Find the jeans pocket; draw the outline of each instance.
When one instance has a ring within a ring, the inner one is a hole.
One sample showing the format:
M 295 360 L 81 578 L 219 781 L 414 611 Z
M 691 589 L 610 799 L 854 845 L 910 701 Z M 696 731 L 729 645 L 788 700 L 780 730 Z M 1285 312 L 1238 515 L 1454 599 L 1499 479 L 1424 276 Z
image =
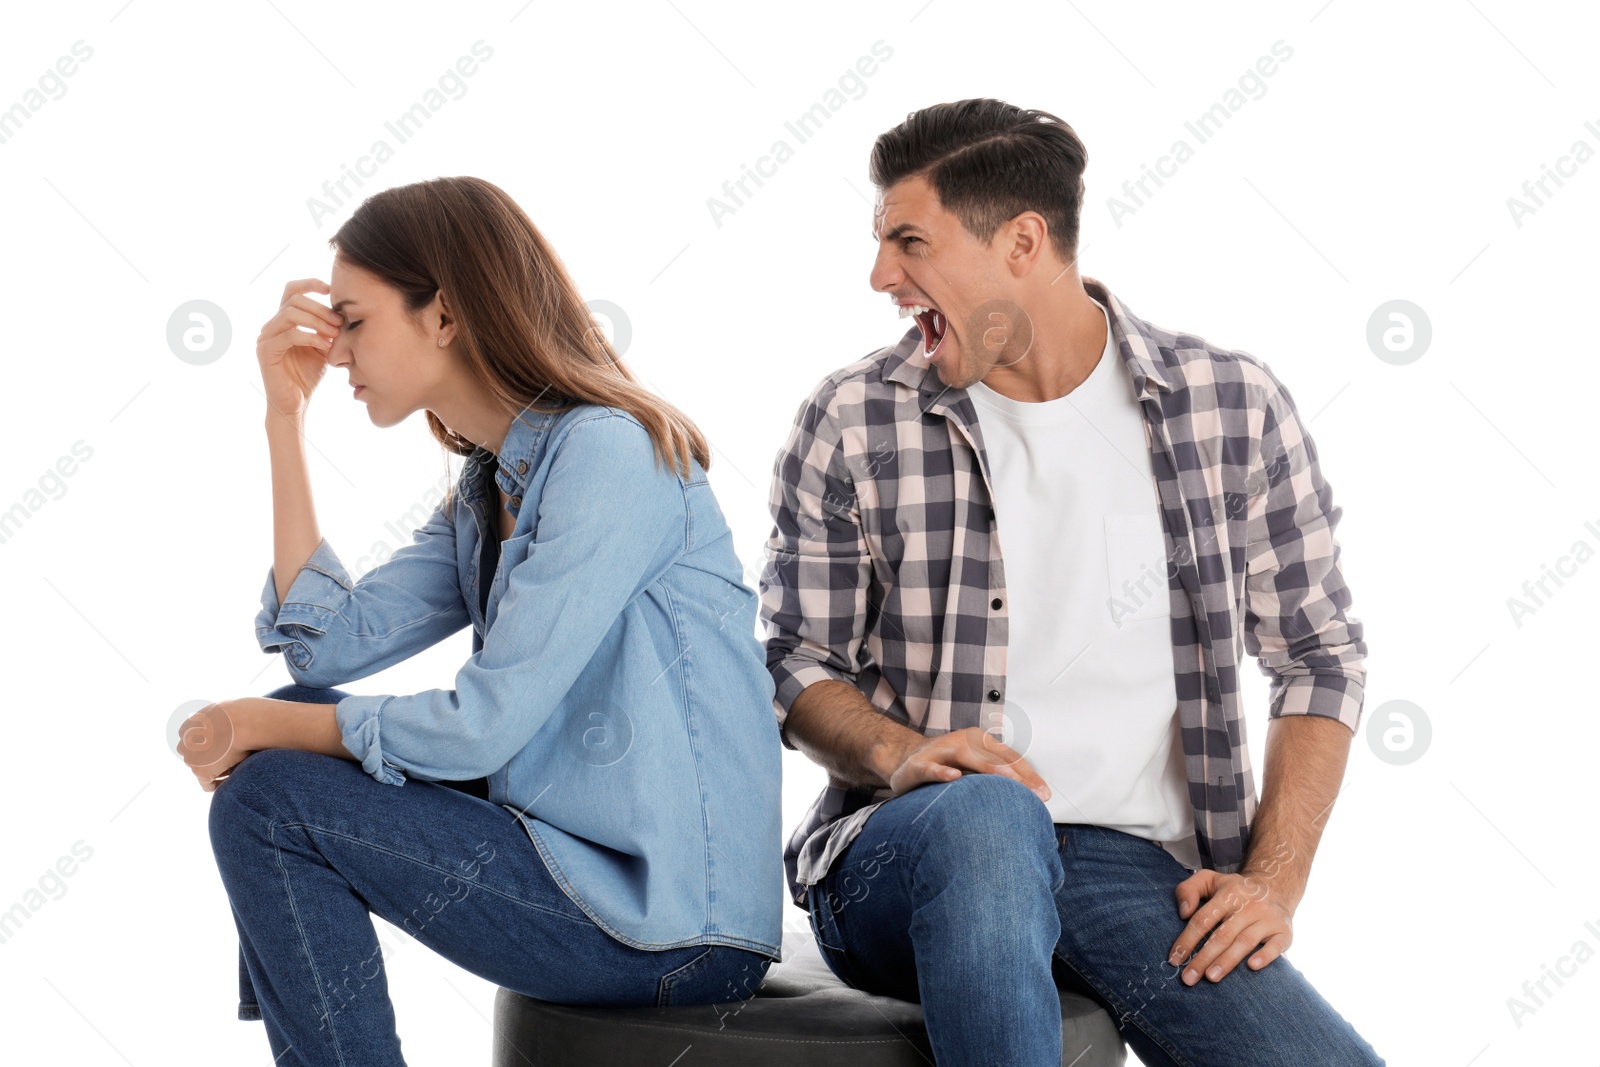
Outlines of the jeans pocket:
M 714 945 L 663 977 L 658 986 L 657 1007 L 683 1005 L 734 1005 L 733 1014 L 742 1008 L 742 1004 L 754 996 L 764 980 L 773 960 L 761 953 L 725 945 Z
M 686 986 L 704 966 L 715 958 L 716 946 L 711 946 L 678 968 L 661 977 L 658 987 L 657 1007 L 673 1006 L 675 994 L 680 997 Z

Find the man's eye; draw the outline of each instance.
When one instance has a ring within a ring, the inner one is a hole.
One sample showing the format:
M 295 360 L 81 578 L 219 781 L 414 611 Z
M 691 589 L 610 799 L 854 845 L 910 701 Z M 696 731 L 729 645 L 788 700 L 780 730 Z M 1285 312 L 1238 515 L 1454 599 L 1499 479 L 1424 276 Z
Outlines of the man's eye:
M 912 242 L 919 242 L 922 240 L 918 237 L 912 236 L 901 237 L 902 246 L 908 246 Z

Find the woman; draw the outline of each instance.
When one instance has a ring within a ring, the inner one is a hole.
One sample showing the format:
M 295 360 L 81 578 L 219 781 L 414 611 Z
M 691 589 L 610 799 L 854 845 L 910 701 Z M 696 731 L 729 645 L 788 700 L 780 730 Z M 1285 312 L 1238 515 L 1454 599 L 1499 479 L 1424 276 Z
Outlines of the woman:
M 258 339 L 272 468 L 275 551 L 255 625 L 262 650 L 282 653 L 296 686 L 210 706 L 184 724 L 183 756 L 212 798 L 210 836 L 240 936 L 241 1018 L 262 1018 L 279 1064 L 402 1064 L 371 912 L 482 978 L 543 1001 L 612 1005 L 706 1004 L 747 999 L 780 953 L 782 892 L 778 741 L 771 682 L 753 626 L 756 608 L 706 476 L 708 445 L 686 416 L 638 384 L 592 319 L 563 266 L 526 215 L 499 187 L 475 178 L 441 178 L 371 196 L 335 235 L 331 282 L 294 281 Z M 328 365 L 345 368 L 374 425 L 389 428 L 421 409 L 444 449 L 468 457 L 457 483 L 405 546 L 353 583 L 316 524 L 302 436 L 306 406 Z M 385 668 L 472 624 L 473 652 L 449 688 L 408 695 L 350 695 L 335 687 Z M 306 294 L 328 293 L 332 309 Z

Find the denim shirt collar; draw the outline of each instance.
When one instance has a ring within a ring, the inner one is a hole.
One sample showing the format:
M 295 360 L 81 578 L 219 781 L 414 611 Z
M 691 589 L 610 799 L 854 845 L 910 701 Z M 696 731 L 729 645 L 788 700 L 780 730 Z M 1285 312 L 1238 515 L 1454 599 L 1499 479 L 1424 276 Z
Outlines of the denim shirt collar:
M 498 455 L 482 445 L 477 446 L 467 459 L 463 472 L 464 484 L 475 487 L 486 470 L 493 476 L 514 516 L 518 511 L 524 490 L 540 461 L 547 442 L 549 428 L 569 411 L 539 411 L 530 403 L 514 417 Z

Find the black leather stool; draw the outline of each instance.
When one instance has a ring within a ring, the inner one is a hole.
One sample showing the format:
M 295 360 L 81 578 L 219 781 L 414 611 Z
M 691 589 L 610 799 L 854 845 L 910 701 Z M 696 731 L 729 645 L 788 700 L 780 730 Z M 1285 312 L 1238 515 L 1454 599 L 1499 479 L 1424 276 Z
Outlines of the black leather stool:
M 926 1067 L 933 1062 L 919 1004 L 857 991 L 839 981 L 826 966 L 809 932 L 784 932 L 782 962 L 772 964 L 755 996 L 741 1003 L 660 1008 L 612 1008 L 559 1005 L 535 1000 L 501 987 L 496 996 L 492 1067 L 632 1067 L 643 1064 L 686 1067 L 821 1067 Z M 1061 990 L 1063 1067 L 1123 1067 L 1127 1052 L 1111 1016 L 1096 1001 L 1075 992 Z

